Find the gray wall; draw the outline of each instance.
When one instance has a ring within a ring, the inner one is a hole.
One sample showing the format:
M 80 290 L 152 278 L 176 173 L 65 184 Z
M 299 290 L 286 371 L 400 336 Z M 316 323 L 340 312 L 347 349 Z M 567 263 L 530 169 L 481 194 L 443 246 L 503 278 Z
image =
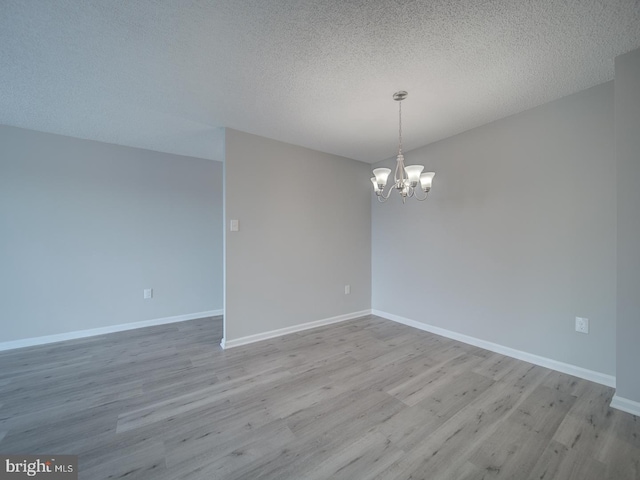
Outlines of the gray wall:
M 617 162 L 618 184 L 617 198 L 618 204 L 618 234 L 617 238 L 618 256 L 617 297 L 617 395 L 640 403 L 640 375 L 638 371 L 640 364 L 640 350 L 638 346 L 640 339 L 640 97 L 640 49 L 630 53 L 617 57 L 615 63 L 615 112 L 616 134 L 615 138 Z
M 194 313 L 222 308 L 222 163 L 0 126 L 0 300 L 2 320 L 0 342 Z M 154 288 L 154 299 L 143 301 L 143 288 Z
M 363 163 L 233 130 L 226 129 L 225 181 L 226 247 L 225 341 L 230 341 L 247 336 L 368 309 L 371 301 L 370 264 L 371 207 L 369 197 L 369 165 Z M 228 232 L 230 219 L 239 219 L 240 232 Z M 344 295 L 344 284 L 351 284 L 352 294 Z
M 385 204 L 373 204 L 372 257 L 372 296 L 375 309 L 606 374 L 615 375 L 616 277 L 616 174 L 614 154 L 614 125 L 613 82 L 607 83 L 405 154 L 408 164 L 420 163 L 437 172 L 430 199 L 423 203 L 412 201 L 403 206 L 397 197 Z M 591 331 L 587 336 L 574 331 L 575 316 L 590 318 Z

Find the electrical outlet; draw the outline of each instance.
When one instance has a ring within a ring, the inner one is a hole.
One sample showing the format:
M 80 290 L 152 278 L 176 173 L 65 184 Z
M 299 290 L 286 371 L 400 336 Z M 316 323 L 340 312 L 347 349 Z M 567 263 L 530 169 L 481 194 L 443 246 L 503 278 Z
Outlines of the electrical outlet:
M 575 320 L 575 328 L 576 332 L 587 334 L 589 333 L 589 322 L 588 318 L 576 317 Z
M 145 299 L 149 299 L 153 298 L 153 289 L 144 289 L 143 294 L 143 298 Z
M 350 285 L 345 285 L 344 291 L 345 295 L 347 295 L 351 293 L 351 290 Z

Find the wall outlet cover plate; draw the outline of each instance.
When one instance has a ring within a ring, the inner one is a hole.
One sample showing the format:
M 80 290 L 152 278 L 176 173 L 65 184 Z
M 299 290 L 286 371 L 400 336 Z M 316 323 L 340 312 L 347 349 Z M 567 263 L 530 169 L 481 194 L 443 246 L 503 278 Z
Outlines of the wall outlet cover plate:
M 576 332 L 588 334 L 589 332 L 589 322 L 588 318 L 578 317 L 576 317 L 575 322 L 575 328 Z

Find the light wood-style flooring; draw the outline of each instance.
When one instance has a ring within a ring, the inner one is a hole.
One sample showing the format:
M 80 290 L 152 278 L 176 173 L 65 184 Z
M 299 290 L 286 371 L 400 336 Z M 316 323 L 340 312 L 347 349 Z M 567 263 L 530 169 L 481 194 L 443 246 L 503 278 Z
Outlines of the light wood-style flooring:
M 0 352 L 0 453 L 79 454 L 79 478 L 90 480 L 113 478 L 166 480 L 217 479 L 400 479 L 459 480 L 464 479 L 607 480 L 640 479 L 640 419 L 609 407 L 613 389 L 371 316 L 224 351 L 219 346 L 223 321 L 217 317 L 4 352 Z

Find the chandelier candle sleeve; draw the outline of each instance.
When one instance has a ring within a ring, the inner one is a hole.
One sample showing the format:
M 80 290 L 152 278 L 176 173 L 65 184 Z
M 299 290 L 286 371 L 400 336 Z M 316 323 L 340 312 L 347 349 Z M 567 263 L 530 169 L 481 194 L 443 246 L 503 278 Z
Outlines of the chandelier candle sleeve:
M 422 173 L 424 166 L 420 165 L 404 165 L 404 157 L 402 153 L 402 112 L 401 103 L 408 95 L 406 91 L 398 91 L 393 96 L 394 100 L 399 101 L 399 139 L 397 161 L 394 177 L 394 182 L 385 195 L 383 190 L 387 183 L 391 170 L 387 168 L 378 168 L 373 170 L 374 177 L 371 179 L 377 199 L 382 203 L 387 200 L 394 189 L 400 193 L 403 203 L 406 199 L 412 197 L 420 201 L 425 200 L 429 191 L 431 190 L 432 183 L 435 173 L 431 172 Z M 420 184 L 420 189 L 425 194 L 422 198 L 418 193 L 418 184 Z

